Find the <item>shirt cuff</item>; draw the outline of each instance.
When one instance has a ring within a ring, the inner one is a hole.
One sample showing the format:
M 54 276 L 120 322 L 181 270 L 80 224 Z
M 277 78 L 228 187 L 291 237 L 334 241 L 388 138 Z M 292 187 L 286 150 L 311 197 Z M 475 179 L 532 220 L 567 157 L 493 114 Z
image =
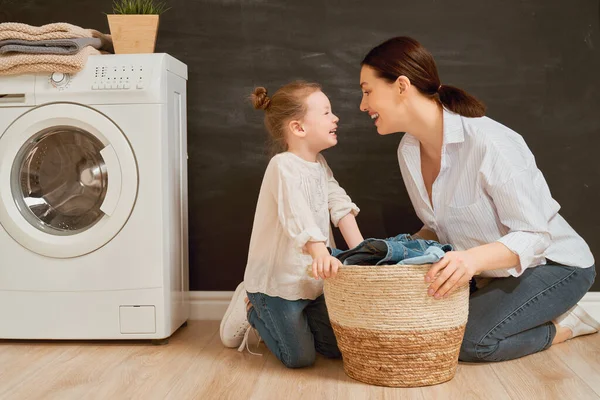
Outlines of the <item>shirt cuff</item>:
M 359 214 L 360 210 L 356 204 L 352 203 L 348 203 L 346 206 L 338 208 L 335 210 L 331 210 L 331 220 L 334 226 L 337 228 L 340 220 L 350 213 L 352 213 L 355 217 Z
M 527 268 L 545 264 L 546 260 L 543 254 L 549 243 L 544 234 L 538 234 L 529 232 L 515 231 L 508 234 L 497 240 L 504 245 L 515 254 L 519 256 L 519 264 L 512 268 L 506 270 L 512 277 L 520 277 Z
M 302 253 L 306 253 L 305 249 L 305 245 L 309 242 L 320 242 L 327 243 L 327 237 L 324 236 L 318 228 L 310 228 L 306 229 L 299 234 L 294 237 L 293 241 L 296 248 Z

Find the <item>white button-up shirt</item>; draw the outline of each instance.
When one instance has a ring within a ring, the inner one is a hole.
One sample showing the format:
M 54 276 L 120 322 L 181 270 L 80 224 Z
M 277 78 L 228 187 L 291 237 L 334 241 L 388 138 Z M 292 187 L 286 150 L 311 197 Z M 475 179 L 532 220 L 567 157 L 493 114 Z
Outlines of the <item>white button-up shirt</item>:
M 333 246 L 333 239 L 330 221 L 337 227 L 340 220 L 349 213 L 357 216 L 359 209 L 335 179 L 323 156 L 319 155 L 316 162 L 309 162 L 289 152 L 284 152 L 273 157 L 266 170 L 260 190 L 253 226 L 246 269 L 244 279 L 246 290 L 251 293 L 257 292 L 290 300 L 307 299 L 315 299 L 323 293 L 323 281 L 312 278 L 307 272 L 307 266 L 312 264 L 312 257 L 303 251 L 307 241 L 323 242 L 328 246 Z
M 520 258 L 519 264 L 506 270 L 485 271 L 481 276 L 495 277 L 520 276 L 526 268 L 542 265 L 548 260 L 574 267 L 591 267 L 595 262 L 588 245 L 558 213 L 560 206 L 552 197 L 545 179 L 536 165 L 534 157 L 521 136 L 512 130 L 489 118 L 466 118 L 443 109 L 443 141 L 440 173 L 432 185 L 432 205 L 421 174 L 420 143 L 413 135 L 405 134 L 399 145 L 398 155 L 401 172 L 410 198 L 418 216 L 426 228 L 436 233 L 440 242 L 453 244 L 456 250 L 464 250 L 497 241 L 502 243 Z

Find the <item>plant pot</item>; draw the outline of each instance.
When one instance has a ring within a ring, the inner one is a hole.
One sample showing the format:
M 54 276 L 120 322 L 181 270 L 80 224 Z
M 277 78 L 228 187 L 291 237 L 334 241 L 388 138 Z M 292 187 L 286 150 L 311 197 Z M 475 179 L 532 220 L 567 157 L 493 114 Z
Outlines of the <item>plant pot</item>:
M 159 15 L 109 14 L 107 16 L 114 47 L 115 54 L 124 54 L 153 53 L 155 48 L 156 41 L 159 22 Z

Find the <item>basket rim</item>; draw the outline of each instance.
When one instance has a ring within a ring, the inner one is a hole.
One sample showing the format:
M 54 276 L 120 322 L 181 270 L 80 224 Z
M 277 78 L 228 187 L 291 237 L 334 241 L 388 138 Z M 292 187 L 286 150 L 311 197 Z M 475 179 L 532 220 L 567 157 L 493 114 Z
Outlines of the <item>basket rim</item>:
M 408 268 L 417 269 L 429 269 L 434 264 L 428 263 L 430 264 L 396 264 L 374 265 L 347 265 L 343 264 L 337 268 L 338 270 L 343 269 L 354 269 L 375 268 L 379 269 L 388 268 L 395 268 L 410 269 Z

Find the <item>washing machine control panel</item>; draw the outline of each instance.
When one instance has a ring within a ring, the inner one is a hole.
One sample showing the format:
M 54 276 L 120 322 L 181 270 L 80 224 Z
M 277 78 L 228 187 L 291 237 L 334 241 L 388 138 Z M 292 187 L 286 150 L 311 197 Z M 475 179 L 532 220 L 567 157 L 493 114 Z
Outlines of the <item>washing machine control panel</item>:
M 50 82 L 54 87 L 59 88 L 64 87 L 69 84 L 70 79 L 70 75 L 66 73 L 57 72 L 53 72 L 50 78 Z
M 151 54 L 113 55 L 90 56 L 82 70 L 75 73 L 66 73 L 60 72 L 37 74 L 34 78 L 34 92 L 33 101 L 40 104 L 65 101 L 90 105 L 103 104 L 155 104 L 167 101 L 167 89 L 168 81 L 165 77 L 170 73 L 180 76 L 187 74 L 187 68 L 169 56 L 161 53 Z M 4 92 L 0 81 L 0 93 Z
M 91 87 L 92 90 L 138 90 L 143 89 L 147 86 L 147 82 L 150 75 L 150 68 L 140 65 L 96 65 L 93 72 L 94 73 L 93 80 Z

